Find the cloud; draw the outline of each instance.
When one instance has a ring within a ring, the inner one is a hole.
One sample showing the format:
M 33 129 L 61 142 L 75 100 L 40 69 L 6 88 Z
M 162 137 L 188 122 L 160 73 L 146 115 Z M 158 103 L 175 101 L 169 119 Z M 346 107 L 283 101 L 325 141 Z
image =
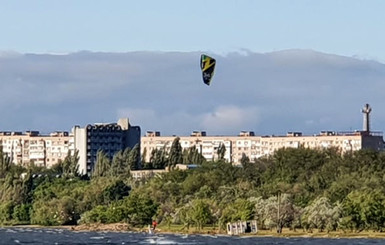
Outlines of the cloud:
M 34 129 L 43 131 L 58 130 L 69 130 L 76 124 L 83 126 L 90 123 L 115 121 L 120 117 L 128 117 L 133 125 L 140 125 L 143 132 L 150 130 L 161 131 L 162 135 L 188 135 L 195 130 L 204 130 L 210 135 L 234 135 L 243 130 L 255 131 L 258 135 L 275 134 L 284 134 L 288 131 L 300 131 L 311 134 L 324 130 L 339 130 L 362 129 L 362 116 L 360 110 L 365 103 L 369 103 L 373 109 L 371 122 L 373 129 L 383 131 L 385 127 L 385 114 L 381 110 L 385 105 L 383 94 L 385 87 L 385 66 L 379 62 L 316 52 L 311 50 L 288 50 L 262 54 L 246 51 L 239 53 L 229 53 L 225 55 L 210 54 L 218 60 L 214 77 L 210 86 L 203 85 L 199 63 L 200 52 L 143 52 L 111 53 L 79 52 L 60 55 L 46 54 L 21 54 L 9 52 L 1 53 L 0 58 L 0 112 L 2 116 L 0 123 L 0 130 L 19 130 Z
M 193 114 L 188 114 L 184 112 L 180 111 L 171 113 L 157 112 L 152 109 L 134 108 L 121 108 L 117 110 L 118 118 L 129 118 L 131 125 L 136 125 L 140 126 L 143 133 L 147 131 L 159 131 L 163 134 L 166 133 L 166 135 L 179 135 L 186 134 L 186 129 L 191 129 L 191 131 L 195 130 L 199 123 L 201 116 L 197 116 Z
M 17 58 L 23 55 L 19 53 L 14 51 L 0 51 L 0 59 L 5 58 L 9 59 L 10 58 Z
M 144 125 L 152 125 L 151 121 L 152 122 L 156 122 L 157 118 L 157 116 L 154 110 L 149 109 L 131 108 L 121 108 L 117 110 L 118 119 L 119 118 L 129 118 L 130 120 L 130 124 L 132 125 L 136 125 L 138 124 L 143 126 Z
M 202 120 L 201 122 L 202 128 L 204 128 L 210 133 L 212 132 L 218 134 L 222 132 L 233 132 L 237 131 L 248 130 L 253 131 L 256 127 L 259 120 L 259 116 L 258 109 L 255 107 L 242 108 L 232 105 L 228 106 L 221 106 L 217 108 L 211 113 L 207 113 L 202 116 Z
M 240 108 L 233 105 L 223 106 L 216 108 L 211 112 L 199 113 L 196 114 L 177 111 L 170 113 L 157 113 L 151 109 L 129 108 L 120 108 L 117 112 L 118 118 L 129 118 L 132 125 L 140 125 L 143 131 L 160 131 L 169 135 L 186 134 L 186 128 L 192 132 L 193 130 L 205 131 L 210 135 L 221 134 L 225 133 L 236 134 L 243 130 L 252 130 L 258 123 L 258 109 L 254 107 L 244 108 Z

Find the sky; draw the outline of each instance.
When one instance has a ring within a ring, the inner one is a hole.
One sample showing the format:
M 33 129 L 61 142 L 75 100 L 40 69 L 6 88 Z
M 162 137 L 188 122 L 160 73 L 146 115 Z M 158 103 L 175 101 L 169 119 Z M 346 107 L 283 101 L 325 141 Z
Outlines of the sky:
M 42 0 L 26 1 L 0 1 L 0 27 L 1 33 L 0 50 L 9 50 L 21 52 L 46 53 L 74 52 L 84 50 L 111 52 L 142 51 L 207 51 L 215 53 L 226 53 L 232 51 L 248 50 L 256 52 L 267 52 L 298 48 L 349 56 L 355 56 L 385 61 L 385 51 L 384 46 L 385 38 L 383 9 L 385 9 L 385 2 L 381 0 L 364 1 L 360 0 L 325 0 L 321 1 L 287 0 L 266 1 L 250 0 L 199 0 L 189 1 L 167 0 L 162 1 L 152 0 L 133 1 L 127 0 L 104 1 L 98 0 L 70 0 L 62 1 Z
M 38 130 L 44 132 L 69 129 L 76 124 L 83 126 L 89 123 L 115 121 L 120 117 L 129 117 L 132 124 L 141 126 L 142 130 L 158 130 L 164 135 L 186 135 L 195 130 L 203 130 L 212 135 L 236 134 L 243 130 L 255 131 L 257 135 L 272 134 L 283 134 L 288 131 L 301 131 L 311 134 L 324 130 L 348 131 L 362 128 L 362 107 L 368 102 L 373 108 L 372 129 L 385 131 L 385 114 L 381 110 L 385 105 L 382 101 L 385 77 L 384 18 L 385 1 L 301 1 L 213 0 L 177 1 L 171 0 L 157 1 L 99 0 L 65 1 L 0 1 L 0 90 L 2 94 L 0 98 L 0 130 Z M 217 58 L 217 66 L 212 86 L 202 84 L 198 61 L 202 52 Z

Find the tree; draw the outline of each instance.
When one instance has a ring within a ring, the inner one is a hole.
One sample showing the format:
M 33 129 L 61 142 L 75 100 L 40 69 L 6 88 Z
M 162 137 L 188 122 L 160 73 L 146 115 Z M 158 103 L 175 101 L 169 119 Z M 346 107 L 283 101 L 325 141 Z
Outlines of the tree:
M 47 202 L 38 201 L 33 203 L 33 211 L 31 215 L 31 223 L 41 225 L 57 225 L 76 224 L 77 218 L 81 218 L 75 209 L 76 201 L 70 197 L 66 196 L 59 199 L 56 198 L 52 199 Z
M 149 162 L 146 161 L 147 149 L 145 146 L 141 155 L 141 162 L 143 166 L 144 169 L 152 169 L 151 163 L 150 165 Z
M 0 204 L 0 224 L 3 224 L 7 222 L 11 221 L 12 217 L 13 209 L 13 203 L 10 201 L 8 201 Z
M 167 154 L 164 149 L 153 149 L 151 153 L 150 162 L 154 169 L 164 169 L 167 164 Z
M 30 222 L 30 212 L 32 207 L 31 204 L 19 204 L 21 205 L 17 205 L 14 207 L 12 216 L 15 221 L 18 222 Z
M 124 204 L 127 210 L 128 218 L 129 223 L 135 226 L 142 226 L 148 224 L 150 224 L 153 218 L 157 211 L 158 206 L 148 195 L 140 193 L 136 191 L 134 191 L 124 200 Z
M 79 161 L 78 150 L 76 150 L 73 156 L 69 151 L 68 153 L 64 160 L 61 164 L 62 164 L 63 176 L 66 177 L 75 177 L 79 176 L 79 170 L 78 172 L 79 167 L 78 162 Z
M 278 200 L 278 196 L 272 196 L 267 199 L 262 199 L 261 197 L 251 200 L 255 204 L 256 216 L 262 228 L 265 227 L 271 229 L 274 227 L 277 227 L 279 232 L 281 231 L 284 226 L 288 227 L 293 226 L 293 222 L 300 217 L 298 209 L 300 209 L 294 205 L 292 200 L 288 194 L 280 194 L 280 200 Z
M 183 161 L 183 157 L 182 148 L 180 142 L 179 143 L 180 139 L 181 138 L 177 137 L 173 140 L 170 150 L 169 157 L 169 163 L 170 167 L 175 167 L 177 163 L 178 164 L 181 164 Z
M 12 164 L 10 159 L 7 154 L 4 153 L 1 145 L 0 148 L 0 178 L 4 178 L 6 176 L 10 169 Z
M 104 189 L 103 194 L 104 200 L 104 204 L 110 204 L 119 200 L 123 199 L 123 197 L 128 196 L 129 192 L 131 189 L 131 187 L 127 185 L 121 180 L 117 179 L 116 181 L 112 183 Z
M 180 229 L 183 230 L 185 229 L 186 228 L 188 232 L 191 224 L 192 225 L 194 222 L 192 218 L 191 216 L 190 218 L 191 212 L 191 206 L 192 206 L 191 202 L 189 202 L 184 205 L 176 210 L 175 215 L 177 222 L 179 222 L 183 224 L 183 227 Z
M 129 169 L 128 160 L 125 159 L 123 151 L 118 151 L 118 152 L 114 154 L 111 165 L 111 174 L 109 174 L 113 177 L 117 176 L 122 177 L 127 177 L 129 174 Z
M 108 157 L 104 152 L 100 150 L 100 151 L 97 152 L 96 162 L 92 172 L 92 177 L 96 177 L 107 176 L 109 175 L 109 173 L 111 165 L 110 161 Z
M 243 168 L 248 168 L 246 167 L 250 164 L 250 160 L 248 156 L 247 157 L 245 153 L 242 153 L 242 156 L 240 161 Z
M 33 199 L 33 195 L 34 183 L 32 175 L 32 170 L 28 169 L 28 170 L 23 180 L 22 187 L 22 193 L 24 198 L 23 203 L 31 203 Z
M 226 152 L 226 148 L 224 144 L 222 143 L 221 142 L 217 150 L 218 160 L 224 160 L 225 152 Z
M 199 154 L 198 148 L 197 150 L 196 146 L 192 146 L 183 151 L 183 164 L 196 164 L 200 165 L 204 163 L 206 160 L 200 152 Z
M 335 206 L 331 204 L 328 198 L 324 197 L 319 197 L 312 202 L 311 205 L 307 206 L 304 210 L 303 216 L 302 217 L 302 221 L 305 227 L 311 230 L 311 229 L 315 228 L 321 231 L 325 230 L 330 231 L 335 230 L 337 227 L 338 221 L 340 217 L 341 213 L 341 208 L 337 205 Z
M 140 162 L 140 151 L 139 144 L 136 144 L 132 150 L 130 152 L 128 156 L 128 165 L 130 166 L 130 170 L 137 170 L 141 169 Z
M 196 225 L 197 229 L 200 230 L 203 228 L 204 224 L 208 223 L 212 216 L 208 202 L 203 199 L 196 199 L 192 201 L 191 207 L 188 211 L 188 216 L 192 218 L 191 219 Z
M 353 229 L 357 231 L 361 231 L 365 229 L 373 229 L 377 231 L 382 231 L 384 227 L 385 219 L 385 199 L 384 194 L 377 190 L 361 190 L 359 191 L 352 191 L 346 198 L 343 204 L 343 221 L 340 227 L 344 229 Z M 350 225 L 345 221 L 349 220 L 351 225 Z
M 220 222 L 222 225 L 228 223 L 228 222 L 241 221 L 246 221 L 251 219 L 254 218 L 255 213 L 254 210 L 254 205 L 248 200 L 240 198 L 238 198 L 233 202 L 226 206 L 223 210 L 222 215 L 220 218 Z

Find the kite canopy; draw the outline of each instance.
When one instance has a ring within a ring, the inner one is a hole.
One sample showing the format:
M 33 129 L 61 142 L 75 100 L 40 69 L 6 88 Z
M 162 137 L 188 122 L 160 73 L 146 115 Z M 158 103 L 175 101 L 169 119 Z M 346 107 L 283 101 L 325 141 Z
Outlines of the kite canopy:
M 207 85 L 210 85 L 211 80 L 214 74 L 214 72 L 216 61 L 215 59 L 209 56 L 202 54 L 201 57 L 201 62 L 200 62 L 202 73 L 203 78 L 203 82 Z

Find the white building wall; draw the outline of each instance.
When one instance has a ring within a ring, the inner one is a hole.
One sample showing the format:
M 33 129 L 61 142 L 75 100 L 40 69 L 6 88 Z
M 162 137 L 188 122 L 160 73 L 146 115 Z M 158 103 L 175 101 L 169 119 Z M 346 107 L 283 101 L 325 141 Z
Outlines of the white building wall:
M 87 155 L 86 157 L 87 151 L 87 138 L 86 129 L 75 126 L 72 131 L 74 139 L 74 150 L 78 151 L 79 162 L 78 160 L 79 169 L 78 169 L 80 174 L 86 174 L 87 172 Z

